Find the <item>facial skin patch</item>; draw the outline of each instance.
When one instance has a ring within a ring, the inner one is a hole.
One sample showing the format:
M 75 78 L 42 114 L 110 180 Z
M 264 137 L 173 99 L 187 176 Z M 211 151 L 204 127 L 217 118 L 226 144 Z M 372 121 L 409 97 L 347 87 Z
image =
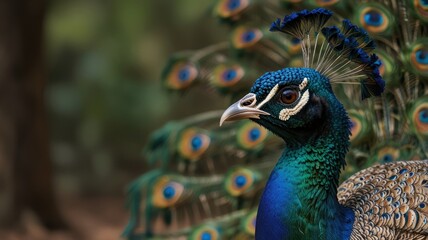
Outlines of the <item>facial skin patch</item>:
M 258 104 L 256 108 L 259 109 L 267 102 L 273 98 L 278 90 L 279 89 L 279 85 L 278 84 L 274 86 L 269 93 L 265 99 L 259 104 Z
M 292 116 L 298 113 L 307 103 L 309 99 L 309 90 L 306 90 L 303 94 L 299 102 L 298 103 L 295 107 L 290 109 L 288 108 L 281 110 L 279 114 L 279 119 L 285 121 L 286 121 Z

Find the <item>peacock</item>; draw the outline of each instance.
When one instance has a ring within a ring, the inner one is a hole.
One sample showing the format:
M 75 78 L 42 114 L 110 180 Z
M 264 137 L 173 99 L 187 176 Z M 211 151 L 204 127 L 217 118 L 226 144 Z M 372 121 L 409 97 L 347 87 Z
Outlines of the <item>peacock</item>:
M 200 49 L 173 54 L 167 64 L 162 75 L 162 84 L 173 92 L 190 92 L 194 89 L 203 90 L 234 102 L 226 111 L 210 111 L 167 123 L 163 128 L 154 131 L 144 149 L 145 159 L 155 167 L 131 183 L 128 189 L 130 218 L 122 236 L 127 239 L 281 239 L 428 239 L 428 160 L 428 138 L 428 10 L 425 1 L 270 1 L 220 0 L 213 5 L 213 14 L 232 29 L 229 40 Z

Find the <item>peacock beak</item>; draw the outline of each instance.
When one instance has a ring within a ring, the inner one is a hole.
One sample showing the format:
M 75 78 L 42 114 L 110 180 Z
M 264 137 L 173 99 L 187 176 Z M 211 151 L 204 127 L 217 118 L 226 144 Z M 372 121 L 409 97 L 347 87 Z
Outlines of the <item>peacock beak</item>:
M 221 117 L 220 122 L 220 126 L 226 121 L 232 121 L 244 119 L 253 118 L 260 119 L 259 115 L 270 115 L 270 114 L 264 111 L 259 109 L 256 105 L 256 96 L 254 93 L 250 93 L 248 94 L 225 110 Z

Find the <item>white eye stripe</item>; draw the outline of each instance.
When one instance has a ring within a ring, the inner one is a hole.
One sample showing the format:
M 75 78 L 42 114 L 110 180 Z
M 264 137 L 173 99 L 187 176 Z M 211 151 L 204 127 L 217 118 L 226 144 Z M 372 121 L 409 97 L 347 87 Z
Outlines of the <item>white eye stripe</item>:
M 302 79 L 304 80 L 299 84 L 299 89 L 302 90 L 306 87 L 308 83 L 308 79 L 306 78 Z
M 259 109 L 267 102 L 272 99 L 275 95 L 279 88 L 279 86 L 277 83 L 271 90 L 268 95 L 262 102 L 258 104 L 256 108 Z
M 279 115 L 279 119 L 285 121 L 287 121 L 291 116 L 295 115 L 308 103 L 309 97 L 309 90 L 306 90 L 303 94 L 296 106 L 292 108 L 287 108 L 280 111 Z

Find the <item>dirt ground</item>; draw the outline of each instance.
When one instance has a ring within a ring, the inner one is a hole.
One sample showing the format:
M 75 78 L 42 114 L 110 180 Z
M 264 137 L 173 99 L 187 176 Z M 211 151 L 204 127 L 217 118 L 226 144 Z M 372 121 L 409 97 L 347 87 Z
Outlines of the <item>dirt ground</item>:
M 125 226 L 128 220 L 128 211 L 124 208 L 125 198 L 111 197 L 104 197 L 102 198 L 89 198 L 67 199 L 61 199 L 61 210 L 70 228 L 70 231 L 63 231 L 49 232 L 40 225 L 35 217 L 30 213 L 24 214 L 21 226 L 11 229 L 0 229 L 0 240 L 119 240 L 121 233 Z

